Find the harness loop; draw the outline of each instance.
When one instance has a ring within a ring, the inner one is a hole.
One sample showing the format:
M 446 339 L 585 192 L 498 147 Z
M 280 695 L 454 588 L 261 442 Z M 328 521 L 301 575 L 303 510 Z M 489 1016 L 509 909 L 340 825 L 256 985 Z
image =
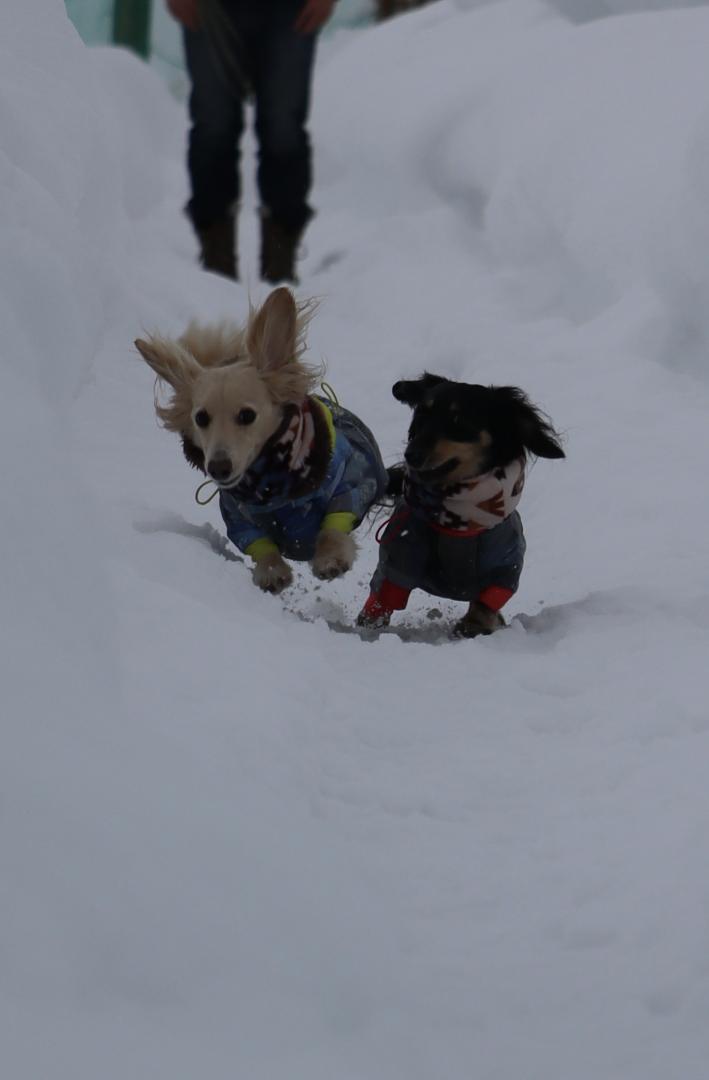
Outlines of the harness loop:
M 327 381 L 322 381 L 320 385 L 323 393 L 327 400 L 338 407 L 341 407 L 339 400 L 332 386 Z
M 411 511 L 407 508 L 400 511 L 390 516 L 380 525 L 375 534 L 375 539 L 378 544 L 385 545 L 390 543 L 400 535 L 406 522 L 411 515 Z M 384 533 L 388 526 L 397 521 L 401 522 L 400 528 L 392 536 L 385 540 Z
M 219 489 L 215 484 L 214 486 L 214 491 L 205 499 L 200 499 L 200 494 L 205 487 L 214 483 L 212 480 L 206 480 L 199 485 L 195 492 L 195 501 L 201 506 L 206 506 L 211 502 L 218 493 Z

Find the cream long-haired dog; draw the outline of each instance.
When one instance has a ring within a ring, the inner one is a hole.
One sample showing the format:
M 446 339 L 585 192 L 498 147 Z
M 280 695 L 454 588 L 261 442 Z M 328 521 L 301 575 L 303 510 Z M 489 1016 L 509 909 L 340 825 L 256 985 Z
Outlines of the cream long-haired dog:
M 314 306 L 310 303 L 297 304 L 287 287 L 274 290 L 259 309 L 252 310 L 245 325 L 223 324 L 207 327 L 192 323 L 179 339 L 156 336 L 134 342 L 140 354 L 171 392 L 166 403 L 156 398 L 156 412 L 166 429 L 180 434 L 187 462 L 209 475 L 219 489 L 220 509 L 231 541 L 254 560 L 253 580 L 264 591 L 279 592 L 292 582 L 292 572 L 284 558 L 309 561 L 317 578 L 335 579 L 351 568 L 357 551 L 351 533 L 386 490 L 387 476 L 374 436 L 355 415 L 313 393 L 322 373 L 303 360 L 305 331 Z

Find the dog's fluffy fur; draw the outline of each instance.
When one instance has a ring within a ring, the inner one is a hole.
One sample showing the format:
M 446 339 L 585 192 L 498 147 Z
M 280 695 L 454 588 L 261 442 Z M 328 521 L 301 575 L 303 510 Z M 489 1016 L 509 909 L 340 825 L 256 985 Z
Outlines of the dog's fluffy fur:
M 158 335 L 136 340 L 136 349 L 157 375 L 155 405 L 161 424 L 182 437 L 184 453 L 190 464 L 213 477 L 218 486 L 228 489 L 242 476 L 283 421 L 284 407 L 290 404 L 300 405 L 315 388 L 323 371 L 304 362 L 305 332 L 314 310 L 313 301 L 297 304 L 288 288 L 280 288 L 271 293 L 259 310 L 252 308 L 245 326 L 226 323 L 211 327 L 192 322 L 181 337 L 174 339 Z M 335 577 L 351 568 L 356 549 L 350 535 L 322 530 L 311 566 L 317 577 Z M 265 591 L 278 592 L 292 581 L 291 570 L 276 552 L 261 557 L 254 570 L 254 580 Z M 166 401 L 160 399 L 160 391 L 165 383 L 171 391 Z

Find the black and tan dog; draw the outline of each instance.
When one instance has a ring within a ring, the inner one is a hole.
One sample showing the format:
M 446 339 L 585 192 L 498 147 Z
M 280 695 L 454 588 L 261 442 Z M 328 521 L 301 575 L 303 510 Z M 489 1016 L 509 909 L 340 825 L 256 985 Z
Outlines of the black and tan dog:
M 414 587 L 447 599 L 467 601 L 470 608 L 454 629 L 459 637 L 490 633 L 505 623 L 499 611 L 517 589 L 525 552 L 524 534 L 516 507 L 524 486 L 526 463 L 529 455 L 553 459 L 565 457 L 555 430 L 517 387 L 470 385 L 428 373 L 417 380 L 397 382 L 393 388 L 394 397 L 413 408 L 398 501 L 381 538 L 379 563 L 371 584 L 371 593 L 357 621 L 364 627 L 386 627 L 393 612 L 404 608 Z

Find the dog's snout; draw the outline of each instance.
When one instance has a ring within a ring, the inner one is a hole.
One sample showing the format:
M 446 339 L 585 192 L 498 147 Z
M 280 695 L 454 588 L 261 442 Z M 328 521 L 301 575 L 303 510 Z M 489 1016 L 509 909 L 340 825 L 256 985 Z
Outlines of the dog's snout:
M 225 455 L 216 455 L 207 462 L 207 470 L 209 474 L 215 481 L 219 482 L 228 479 L 231 475 L 233 470 L 230 458 Z

